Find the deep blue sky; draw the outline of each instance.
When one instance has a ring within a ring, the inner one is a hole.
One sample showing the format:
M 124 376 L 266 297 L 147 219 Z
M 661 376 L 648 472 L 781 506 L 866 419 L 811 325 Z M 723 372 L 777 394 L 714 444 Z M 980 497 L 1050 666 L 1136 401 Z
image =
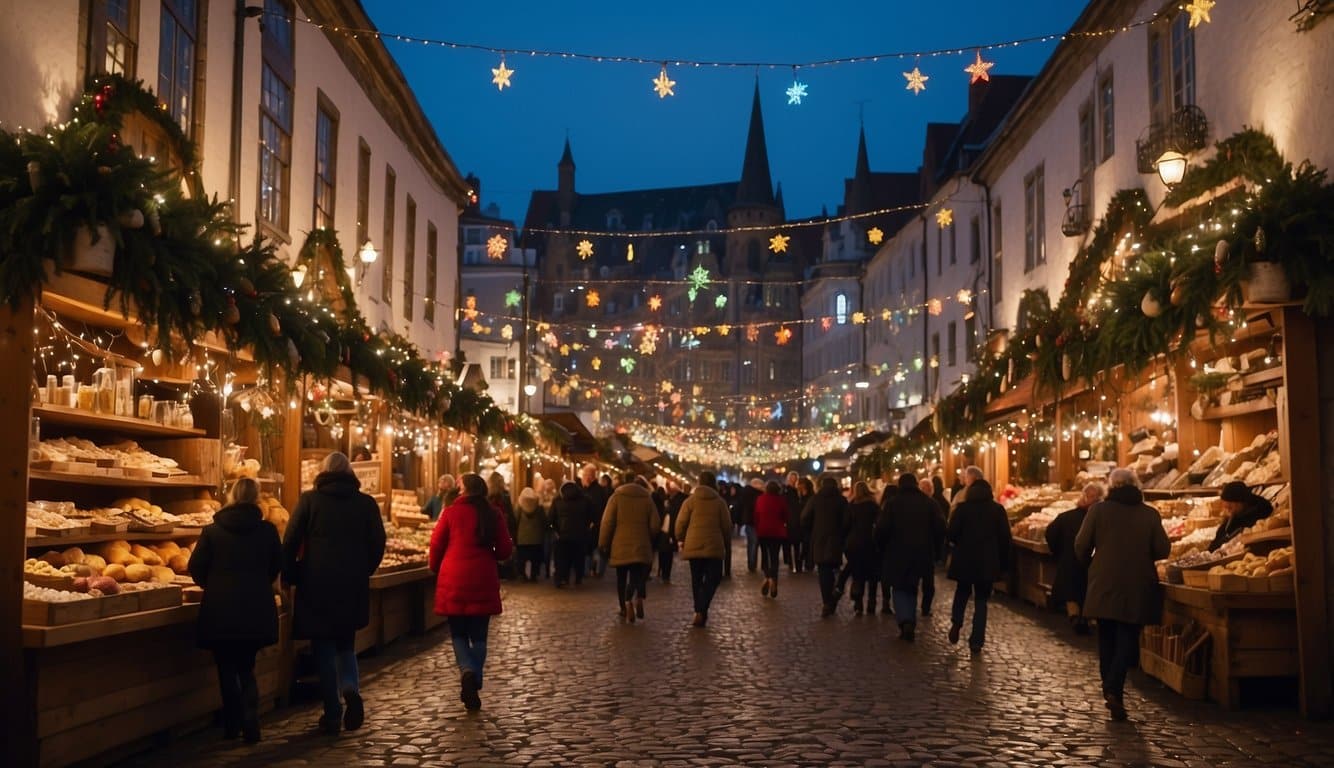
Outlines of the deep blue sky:
M 387 41 L 459 171 L 482 177 L 483 203 L 498 202 L 504 216 L 522 223 L 530 191 L 556 187 L 556 165 L 568 130 L 577 167 L 576 188 L 584 193 L 737 180 L 739 176 L 756 69 L 671 68 L 677 95 L 660 100 L 651 88 L 657 66 L 589 62 L 510 55 L 512 86 L 499 93 L 490 80 L 497 55 Z M 607 0 L 482 2 L 361 0 L 381 31 L 488 45 L 677 59 L 795 61 L 963 46 L 1066 31 L 1084 6 L 1079 0 L 955 1 L 845 0 L 761 2 L 681 0 L 654 3 Z M 772 176 L 782 183 L 789 218 L 811 216 L 841 203 L 843 179 L 854 170 L 859 102 L 863 101 L 870 165 L 876 171 L 913 171 L 919 165 L 926 122 L 960 120 L 966 108 L 969 54 L 924 58 L 919 66 L 931 78 L 920 97 L 907 92 L 902 75 L 914 62 L 891 59 L 799 71 L 798 78 L 809 85 L 809 95 L 801 106 L 789 106 L 784 92 L 794 79 L 790 68 L 758 71 Z M 1055 45 L 1047 43 L 1000 49 L 983 56 L 996 62 L 993 74 L 1036 74 Z

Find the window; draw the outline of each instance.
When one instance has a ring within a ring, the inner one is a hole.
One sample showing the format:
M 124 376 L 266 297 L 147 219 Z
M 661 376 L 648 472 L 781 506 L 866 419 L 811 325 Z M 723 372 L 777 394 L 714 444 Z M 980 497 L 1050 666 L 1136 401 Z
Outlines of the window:
M 316 228 L 334 229 L 338 114 L 322 92 L 316 92 L 318 101 L 316 126 L 315 147 L 314 213 L 313 222 Z M 356 243 L 358 249 L 362 243 Z
M 359 138 L 358 154 L 356 243 L 355 247 L 359 250 L 369 239 L 369 210 L 371 159 L 371 151 L 365 140 Z
M 947 365 L 954 366 L 957 364 L 957 323 L 952 321 L 948 324 L 947 353 Z
M 1081 106 L 1078 113 L 1078 138 L 1080 179 L 1082 183 L 1080 189 L 1075 190 L 1076 195 L 1070 199 L 1071 204 L 1080 204 L 1091 203 L 1093 198 L 1092 188 L 1093 178 L 1093 171 L 1097 163 L 1095 117 L 1092 98 Z
M 386 165 L 383 217 L 383 234 L 379 257 L 383 264 L 382 279 L 382 299 L 387 305 L 392 303 L 393 254 L 396 187 L 396 174 L 392 167 Z
M 259 219 L 285 237 L 289 226 L 291 149 L 293 128 L 294 34 L 291 3 L 287 0 L 265 0 L 266 23 L 262 27 L 262 53 L 260 123 L 260 172 Z
M 741 381 L 742 385 L 756 385 L 756 366 L 750 361 L 743 361 L 741 371 Z
M 977 324 L 975 314 L 970 314 L 965 317 L 965 357 L 966 361 L 971 363 L 976 361 L 979 343 L 977 336 Z
M 1101 160 L 1105 161 L 1114 155 L 1114 93 L 1112 73 L 1108 72 L 1103 74 L 1099 82 L 1099 115 L 1101 135 Z
M 1150 28 L 1148 43 L 1149 59 L 1148 67 L 1151 120 L 1157 124 L 1165 123 L 1173 111 L 1187 105 L 1194 104 L 1195 70 L 1194 31 L 1190 29 L 1188 15 L 1179 12 L 1172 19 L 1167 30 Z
M 992 290 L 991 295 L 995 303 L 1000 303 L 1004 297 L 1003 282 L 1003 266 L 1002 209 L 1000 203 L 995 203 L 993 210 L 992 224 L 993 232 L 994 252 L 993 257 Z
M 970 236 L 970 243 L 969 264 L 975 264 L 980 263 L 982 248 L 979 217 L 973 216 L 970 220 L 969 230 Z
M 729 362 L 725 361 L 720 364 L 720 378 L 723 383 L 731 383 L 733 379 L 733 365 Z
M 403 296 L 403 311 L 405 319 L 411 321 L 413 317 L 414 301 L 416 226 L 416 219 L 417 207 L 412 195 L 407 195 L 406 202 L 405 243 L 403 271 L 404 275 Z
M 435 224 L 428 221 L 427 234 L 426 295 L 424 309 L 424 318 L 427 323 L 433 324 L 434 320 L 437 295 L 438 269 L 438 233 Z
M 1040 166 L 1024 178 L 1025 204 L 1025 273 L 1046 263 L 1044 213 L 1044 166 Z
M 517 358 L 510 358 L 503 356 L 491 356 L 489 360 L 490 379 L 494 380 L 513 379 L 517 378 Z
M 844 292 L 838 292 L 835 297 L 835 317 L 837 324 L 842 325 L 846 324 L 848 319 L 848 297 Z
M 616 230 L 620 229 L 622 224 L 621 213 L 617 210 L 613 209 L 607 213 L 605 217 L 606 221 L 607 230 Z
M 930 360 L 931 380 L 930 389 L 935 390 L 939 382 L 939 366 L 941 349 L 940 334 L 937 332 L 932 334 L 931 339 L 931 356 Z
M 162 4 L 157 95 L 177 124 L 189 135 L 193 117 L 196 44 L 198 32 L 198 0 L 163 0 Z
M 558 293 L 553 296 L 553 313 L 558 316 L 564 312 L 564 301 L 565 297 L 563 293 Z
M 1187 13 L 1178 13 L 1172 21 L 1171 30 L 1172 102 L 1173 109 L 1194 104 L 1195 73 L 1194 62 L 1195 55 L 1194 42 L 1194 31 L 1189 26 Z
M 133 80 L 136 68 L 136 56 L 137 0 L 95 0 L 91 14 L 91 61 L 100 63 L 100 71 L 110 74 L 121 74 Z
M 773 360 L 768 363 L 768 380 L 772 382 L 776 379 L 776 364 Z
M 710 254 L 710 242 L 707 240 L 700 240 L 696 242 L 697 254 L 702 255 Z

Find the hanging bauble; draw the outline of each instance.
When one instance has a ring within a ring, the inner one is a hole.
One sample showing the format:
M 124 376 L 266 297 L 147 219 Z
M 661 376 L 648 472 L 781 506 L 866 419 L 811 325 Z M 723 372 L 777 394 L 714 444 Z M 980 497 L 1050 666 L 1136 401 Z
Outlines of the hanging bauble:
M 1255 249 L 1257 253 L 1262 254 L 1265 252 L 1267 243 L 1266 240 L 1266 236 L 1263 227 L 1258 226 L 1253 239 Z
M 1207 326 L 1208 322 L 1207 318 L 1203 315 L 1197 315 L 1195 319 L 1195 324 L 1197 328 L 1204 328 Z
M 243 276 L 238 279 L 238 287 L 243 294 L 249 298 L 253 298 L 257 295 L 254 284 L 246 277 Z
M 145 215 L 140 209 L 132 209 L 130 210 L 121 212 L 117 217 L 118 223 L 123 227 L 129 229 L 138 229 L 143 227 L 145 223 Z
M 1071 356 L 1068 354 L 1063 354 L 1061 360 L 1061 375 L 1063 381 L 1070 381 L 1072 375 L 1073 363 Z
M 233 296 L 228 296 L 228 304 L 224 311 L 223 318 L 228 325 L 236 325 L 240 319 L 240 313 Z
M 1161 304 L 1154 295 L 1152 291 L 1147 291 L 1143 297 L 1141 303 L 1141 309 L 1144 315 L 1150 318 L 1155 318 L 1161 315 L 1163 309 Z
M 281 334 L 282 330 L 281 325 L 276 315 L 270 312 L 268 319 L 269 328 L 272 334 L 276 336 Z
M 41 186 L 41 165 L 39 161 L 33 160 L 27 163 L 27 172 L 31 190 L 35 193 Z
M 1172 306 L 1177 307 L 1182 306 L 1185 300 L 1184 286 L 1182 280 L 1180 278 L 1172 280 L 1169 299 Z
M 154 366 L 161 366 L 165 360 L 165 354 L 163 350 L 159 348 L 154 348 L 150 354 L 150 358 Z
M 1229 256 L 1230 246 L 1226 240 L 1220 239 L 1217 243 L 1215 248 L 1214 257 L 1215 273 L 1220 273 Z
M 1040 348 L 1042 347 L 1042 336 L 1040 332 L 1034 336 L 1034 343 L 1035 347 Z

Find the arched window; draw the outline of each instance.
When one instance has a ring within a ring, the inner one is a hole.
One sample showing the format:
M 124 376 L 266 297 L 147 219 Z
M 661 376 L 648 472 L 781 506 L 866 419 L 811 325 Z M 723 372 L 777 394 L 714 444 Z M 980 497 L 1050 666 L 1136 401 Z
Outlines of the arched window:
M 608 230 L 619 230 L 622 226 L 622 220 L 621 213 L 618 209 L 613 209 L 606 214 L 606 225 Z
M 846 324 L 848 317 L 848 299 L 846 293 L 840 292 L 835 295 L 835 310 L 834 312 L 837 324 L 841 325 Z

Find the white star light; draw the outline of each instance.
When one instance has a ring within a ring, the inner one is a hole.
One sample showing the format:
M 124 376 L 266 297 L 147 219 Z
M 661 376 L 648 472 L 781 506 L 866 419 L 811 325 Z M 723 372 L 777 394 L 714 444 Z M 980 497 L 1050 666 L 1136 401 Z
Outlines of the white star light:
M 800 105 L 803 98 L 807 96 L 807 84 L 794 80 L 792 84 L 786 91 L 789 105 Z
M 673 88 L 677 82 L 668 78 L 666 65 L 664 64 L 661 69 L 658 77 L 653 80 L 655 90 L 660 98 L 665 98 L 670 95 L 674 95 Z
M 492 68 L 493 77 L 492 81 L 502 92 L 505 87 L 511 86 L 510 77 L 515 71 L 507 68 L 504 58 L 502 57 L 498 68 Z

